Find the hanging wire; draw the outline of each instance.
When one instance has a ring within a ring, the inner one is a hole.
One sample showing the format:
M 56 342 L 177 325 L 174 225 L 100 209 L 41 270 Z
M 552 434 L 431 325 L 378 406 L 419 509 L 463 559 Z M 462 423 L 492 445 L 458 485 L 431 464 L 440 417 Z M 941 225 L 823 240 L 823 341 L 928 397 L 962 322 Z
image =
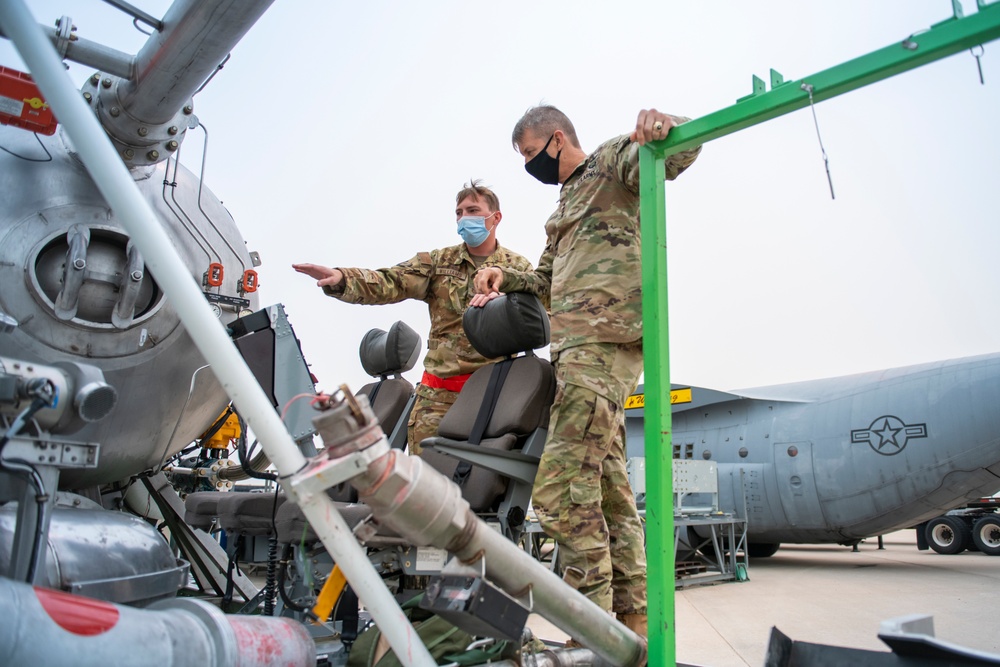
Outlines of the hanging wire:
M 42 149 L 46 153 L 46 158 L 43 159 L 39 158 L 31 158 L 14 152 L 0 145 L 0 149 L 9 154 L 17 158 L 32 162 L 49 162 L 53 160 L 52 156 L 43 143 L 37 133 L 33 133 L 35 137 Z
M 805 90 L 808 94 L 818 140 L 824 162 L 827 177 L 831 195 L 831 199 L 835 199 L 835 197 L 829 165 L 829 160 L 822 141 L 818 124 L 818 120 L 815 109 L 813 94 L 814 89 L 812 85 L 807 83 L 803 83 L 800 88 Z
M 148 31 L 144 30 L 140 25 L 140 20 L 137 18 L 133 19 L 133 24 L 137 31 L 145 35 L 150 36 L 154 33 L 152 29 Z
M 983 73 L 981 63 L 981 58 L 984 54 L 985 50 L 981 44 L 976 47 L 970 48 L 970 52 L 976 60 L 979 78 L 981 85 L 985 85 Z M 975 50 L 976 48 L 980 49 L 978 55 Z

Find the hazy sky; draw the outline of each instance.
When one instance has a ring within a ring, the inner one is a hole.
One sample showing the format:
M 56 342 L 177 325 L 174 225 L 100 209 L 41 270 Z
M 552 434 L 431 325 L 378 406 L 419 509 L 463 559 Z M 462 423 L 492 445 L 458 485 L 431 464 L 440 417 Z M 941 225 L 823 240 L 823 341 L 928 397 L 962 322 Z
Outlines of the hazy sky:
M 206 182 L 237 219 L 250 249 L 260 251 L 261 304 L 283 302 L 322 389 L 366 381 L 356 353 L 363 332 L 402 319 L 425 335 L 429 322 L 422 302 L 369 308 L 338 303 L 289 267 L 295 261 L 376 268 L 392 265 L 419 252 L 460 242 L 454 226 L 454 195 L 469 178 L 481 178 L 498 192 L 504 217 L 498 233 L 501 243 L 536 261 L 544 245 L 543 226 L 559 194 L 528 176 L 510 142 L 511 128 L 526 108 L 542 101 L 556 105 L 574 119 L 584 150 L 633 127 L 637 111 L 646 106 L 695 118 L 723 108 L 751 91 L 751 74 L 767 80 L 770 67 L 795 80 L 902 40 L 952 15 L 948 0 L 859 0 L 739 2 L 556 1 L 308 2 L 277 0 L 237 47 L 225 68 L 195 100 L 195 112 L 210 132 Z M 807 109 L 710 143 L 691 169 L 666 187 L 673 380 L 722 389 L 804 380 L 996 351 L 1000 329 L 1000 43 L 986 44 L 982 63 L 986 86 L 980 85 L 975 59 L 968 51 L 816 106 L 837 199 L 831 200 L 812 117 Z M 41 24 L 68 13 L 82 36 L 134 54 L 145 40 L 126 17 L 98 0 L 35 0 L 28 4 Z M 198 171 L 203 141 L 194 131 L 183 146 L 184 162 Z M 0 39 L 0 66 L 23 67 L 11 44 Z M 148 12 L 161 17 L 169 2 L 136 0 Z M 92 71 L 74 64 L 69 75 L 81 85 Z M 418 381 L 420 366 L 406 376 Z

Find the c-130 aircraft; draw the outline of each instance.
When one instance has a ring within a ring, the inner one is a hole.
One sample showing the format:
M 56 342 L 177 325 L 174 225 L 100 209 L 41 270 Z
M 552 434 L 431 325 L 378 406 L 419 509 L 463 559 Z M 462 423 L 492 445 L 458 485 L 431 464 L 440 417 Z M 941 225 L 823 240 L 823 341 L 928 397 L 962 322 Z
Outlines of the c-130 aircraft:
M 675 459 L 713 460 L 718 463 L 720 510 L 747 517 L 748 554 L 752 556 L 772 556 L 782 543 L 836 543 L 854 546 L 864 539 L 916 525 L 981 496 L 993 495 L 1000 485 L 1000 354 L 991 354 L 839 377 L 726 392 L 679 385 L 672 386 L 673 455 Z M 642 455 L 642 408 L 626 410 L 630 456 Z M 640 403 L 641 384 L 632 404 Z

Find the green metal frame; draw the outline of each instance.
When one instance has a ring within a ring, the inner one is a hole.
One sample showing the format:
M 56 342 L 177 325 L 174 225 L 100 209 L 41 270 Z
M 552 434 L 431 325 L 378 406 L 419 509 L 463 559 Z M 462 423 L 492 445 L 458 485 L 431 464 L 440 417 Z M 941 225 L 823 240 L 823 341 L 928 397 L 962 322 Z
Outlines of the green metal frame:
M 1000 2 L 977 1 L 977 12 L 965 18 L 958 0 L 952 0 L 953 16 L 898 43 L 796 81 L 785 81 L 779 73 L 771 69 L 771 91 L 765 91 L 765 83 L 754 75 L 752 93 L 731 106 L 673 128 L 665 140 L 648 144 L 640 151 L 640 176 L 645 377 L 645 417 L 647 554 L 649 566 L 649 666 L 660 667 L 676 664 L 674 597 L 674 545 L 669 353 L 668 303 L 664 177 L 664 159 L 668 156 L 805 107 L 812 102 L 819 102 L 996 39 L 1000 38 Z

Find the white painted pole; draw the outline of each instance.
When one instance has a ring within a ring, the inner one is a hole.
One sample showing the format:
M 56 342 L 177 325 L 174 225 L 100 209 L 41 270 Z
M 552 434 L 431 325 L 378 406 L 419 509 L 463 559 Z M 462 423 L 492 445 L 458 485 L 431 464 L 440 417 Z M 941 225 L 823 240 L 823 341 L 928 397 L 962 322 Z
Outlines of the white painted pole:
M 103 196 L 142 253 L 147 264 L 203 356 L 244 419 L 258 437 L 264 450 L 284 478 L 304 468 L 306 461 L 212 310 L 147 202 L 144 198 L 95 117 L 70 79 L 50 42 L 21 0 L 0 0 L 0 28 L 13 42 Z M 306 501 L 302 509 L 324 543 L 404 666 L 429 667 L 435 663 L 331 501 L 324 493 Z M 286 493 L 295 500 L 294 491 L 286 485 Z

